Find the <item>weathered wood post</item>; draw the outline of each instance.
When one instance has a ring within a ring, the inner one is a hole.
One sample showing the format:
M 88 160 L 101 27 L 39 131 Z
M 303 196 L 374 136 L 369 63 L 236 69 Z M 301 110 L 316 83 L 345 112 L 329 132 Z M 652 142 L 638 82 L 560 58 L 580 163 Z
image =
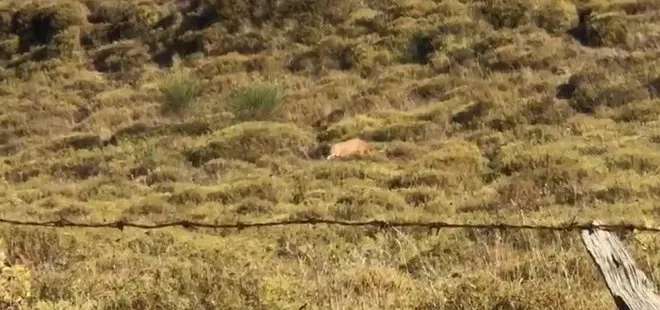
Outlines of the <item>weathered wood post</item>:
M 660 310 L 660 298 L 657 294 L 655 286 L 637 266 L 633 258 L 625 249 L 622 243 L 616 235 L 609 231 L 603 230 L 597 227 L 582 230 L 581 235 L 584 245 L 603 276 L 607 286 L 619 310 Z M 594 221 L 593 226 L 602 225 Z

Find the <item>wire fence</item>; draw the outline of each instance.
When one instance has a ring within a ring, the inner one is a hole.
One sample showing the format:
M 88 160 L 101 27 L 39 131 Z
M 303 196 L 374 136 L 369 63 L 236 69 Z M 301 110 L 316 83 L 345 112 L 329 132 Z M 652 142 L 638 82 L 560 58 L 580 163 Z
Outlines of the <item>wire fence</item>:
M 387 228 L 391 227 L 406 228 L 427 228 L 433 230 L 460 228 L 468 229 L 533 230 L 563 231 L 588 230 L 599 229 L 603 230 L 660 232 L 660 227 L 621 223 L 617 224 L 604 224 L 593 221 L 588 223 L 578 223 L 574 221 L 565 224 L 551 225 L 518 224 L 508 223 L 452 223 L 440 221 L 431 221 L 427 222 L 417 221 L 391 221 L 383 220 L 353 221 L 313 218 L 301 219 L 279 220 L 257 222 L 211 223 L 194 222 L 185 220 L 150 224 L 131 222 L 120 220 L 111 222 L 91 223 L 83 223 L 73 222 L 66 219 L 61 219 L 46 221 L 26 221 L 7 219 L 0 219 L 0 224 L 5 224 L 17 226 L 56 227 L 95 228 L 112 228 L 122 230 L 128 227 L 142 229 L 159 229 L 171 227 L 219 229 L 235 229 L 240 230 L 252 228 L 304 225 L 333 225 L 351 227 L 370 227 Z
M 660 309 L 660 300 L 645 274 L 637 268 L 632 257 L 613 234 L 605 234 L 601 231 L 591 234 L 597 230 L 660 232 L 660 227 L 621 223 L 617 224 L 606 224 L 595 221 L 588 223 L 577 223 L 574 219 L 568 223 L 556 225 L 543 225 L 500 223 L 451 223 L 440 221 L 423 222 L 419 221 L 390 221 L 380 220 L 358 221 L 349 221 L 315 218 L 300 219 L 278 220 L 259 222 L 211 223 L 194 222 L 186 220 L 152 224 L 135 223 L 122 220 L 100 223 L 78 223 L 63 219 L 47 221 L 26 221 L 7 219 L 0 219 L 0 224 L 5 224 L 17 226 L 32 226 L 60 228 L 65 227 L 90 228 L 112 228 L 122 230 L 127 227 L 143 229 L 157 229 L 180 226 L 186 228 L 237 229 L 301 225 L 317 225 L 322 224 L 355 227 L 401 228 L 410 227 L 433 229 L 437 230 L 451 228 L 478 229 L 494 229 L 513 230 L 518 229 L 556 231 L 582 231 L 582 239 L 590 255 L 605 278 L 607 286 L 617 305 L 622 305 L 619 309 L 634 309 L 627 304 L 642 305 L 649 305 L 655 301 L 654 307 L 648 306 L 644 308 Z M 627 297 L 624 301 L 621 296 Z

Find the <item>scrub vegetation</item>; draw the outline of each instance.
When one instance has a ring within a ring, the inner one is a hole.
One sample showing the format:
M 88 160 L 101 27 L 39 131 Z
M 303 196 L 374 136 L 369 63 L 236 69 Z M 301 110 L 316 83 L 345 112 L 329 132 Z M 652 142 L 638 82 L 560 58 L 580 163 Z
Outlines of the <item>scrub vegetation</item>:
M 608 223 L 658 224 L 660 189 L 660 4 L 658 0 L 176 0 L 0 0 L 0 217 L 20 220 L 125 221 L 153 223 L 179 219 L 212 223 L 318 217 L 347 220 L 389 219 L 492 223 L 556 224 L 597 219 Z M 388 230 L 323 226 L 304 226 L 234 230 L 179 229 L 136 230 L 49 229 L 0 225 L 0 309 L 607 309 L 615 306 L 576 233 L 509 231 L 392 229 Z M 660 238 L 635 232 L 623 239 L 642 267 L 657 283 L 660 275 Z M 331 144 L 357 137 L 376 144 L 380 152 L 368 157 L 325 160 Z

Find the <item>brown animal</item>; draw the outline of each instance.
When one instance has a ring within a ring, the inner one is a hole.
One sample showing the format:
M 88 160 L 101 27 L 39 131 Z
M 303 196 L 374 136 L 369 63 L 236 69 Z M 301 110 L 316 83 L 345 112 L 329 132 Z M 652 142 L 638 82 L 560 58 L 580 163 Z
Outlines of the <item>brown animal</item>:
M 326 159 L 331 159 L 337 157 L 347 157 L 356 155 L 360 156 L 371 155 L 375 149 L 375 145 L 371 143 L 365 141 L 359 138 L 354 138 L 349 140 L 332 145 L 330 152 L 330 154 Z

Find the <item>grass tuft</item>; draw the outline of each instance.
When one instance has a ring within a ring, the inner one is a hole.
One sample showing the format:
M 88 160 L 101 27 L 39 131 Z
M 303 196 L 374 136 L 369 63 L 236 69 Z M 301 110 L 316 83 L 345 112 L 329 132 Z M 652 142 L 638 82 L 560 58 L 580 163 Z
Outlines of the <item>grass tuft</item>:
M 230 100 L 230 109 L 239 119 L 248 120 L 267 120 L 273 117 L 279 107 L 282 103 L 282 94 L 281 90 L 278 86 L 269 84 L 259 84 L 255 85 L 245 86 L 236 89 L 231 93 Z
M 159 85 L 159 89 L 165 100 L 163 106 L 164 111 L 179 114 L 191 108 L 197 101 L 201 94 L 202 90 L 200 82 L 194 78 L 186 74 L 177 72 L 166 77 Z

